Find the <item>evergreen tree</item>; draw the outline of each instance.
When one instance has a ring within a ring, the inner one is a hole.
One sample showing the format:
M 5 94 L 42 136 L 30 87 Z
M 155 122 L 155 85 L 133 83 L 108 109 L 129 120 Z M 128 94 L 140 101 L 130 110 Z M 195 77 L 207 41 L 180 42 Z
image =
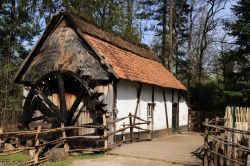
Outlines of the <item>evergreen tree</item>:
M 225 65 L 224 72 L 224 79 L 226 91 L 226 104 L 243 105 L 248 105 L 249 107 L 250 101 L 250 29 L 250 1 L 246 0 L 240 0 L 237 5 L 235 5 L 232 9 L 236 17 L 235 21 L 226 23 L 226 27 L 228 31 L 228 34 L 236 38 L 235 45 L 236 43 L 236 48 L 228 53 L 224 54 L 223 60 Z
M 69 11 L 81 16 L 90 21 L 95 23 L 107 31 L 115 33 L 130 41 L 139 42 L 139 32 L 137 28 L 134 24 L 134 8 L 133 6 L 136 1 L 130 0 L 125 1 L 121 0 L 90 0 L 92 1 L 86 0 L 60 0 L 53 4 L 50 0 L 42 0 L 40 3 L 41 7 L 40 14 L 44 13 L 43 16 L 47 22 L 48 22 L 52 14 L 58 12 L 62 9 Z
M 7 124 L 13 120 L 16 120 L 14 115 L 19 111 L 21 111 L 21 101 L 22 97 L 21 88 L 18 86 L 13 84 L 13 77 L 19 66 L 21 59 L 27 55 L 28 51 L 28 45 L 32 44 L 33 39 L 39 32 L 39 21 L 37 21 L 35 5 L 34 5 L 33 1 L 25 0 L 16 1 L 14 0 L 2 0 L 0 3 L 0 43 L 1 41 L 0 50 L 0 113 L 0 126 Z
M 169 1 L 167 0 L 157 0 L 159 1 L 151 0 L 141 0 L 140 3 L 142 7 L 142 11 L 139 14 L 139 18 L 147 20 L 153 20 L 153 22 L 157 22 L 157 24 L 153 25 L 150 30 L 154 29 L 155 33 L 155 37 L 153 43 L 152 42 L 153 49 L 158 55 L 165 66 L 172 66 L 167 64 L 171 62 L 171 58 L 167 58 L 170 56 L 169 50 L 170 52 L 170 46 L 169 39 L 170 29 L 169 24 L 170 20 Z M 173 1 L 173 42 L 172 46 L 173 48 L 174 64 L 175 68 L 174 73 L 180 78 L 184 80 L 186 75 L 184 71 L 186 71 L 187 63 L 187 52 L 188 32 L 188 24 L 189 20 L 188 17 L 190 9 L 189 0 L 180 0 L 178 1 Z

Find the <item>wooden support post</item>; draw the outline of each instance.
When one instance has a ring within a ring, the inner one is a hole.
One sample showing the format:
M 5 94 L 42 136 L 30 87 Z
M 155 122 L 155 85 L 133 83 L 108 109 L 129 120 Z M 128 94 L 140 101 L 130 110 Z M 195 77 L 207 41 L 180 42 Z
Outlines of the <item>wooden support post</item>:
M 163 94 L 164 104 L 165 110 L 166 122 L 167 132 L 169 135 L 169 128 L 168 115 L 167 106 L 166 97 L 165 88 L 163 88 Z
M 223 153 L 222 151 L 222 155 L 226 155 L 225 151 L 226 153 L 225 148 L 226 150 L 225 145 L 225 135 L 224 130 L 221 134 L 221 138 L 222 142 L 221 147 L 223 147 L 224 151 Z M 223 166 L 224 164 L 224 157 L 220 156 L 219 158 L 219 162 L 220 164 L 219 165 Z
M 66 111 L 67 109 L 65 97 L 65 91 L 64 82 L 61 75 L 59 74 L 57 74 L 58 86 L 58 91 L 60 102 L 60 110 L 63 123 L 66 123 Z
M 153 139 L 151 138 L 151 134 L 150 123 L 152 123 L 148 121 L 147 123 L 147 127 L 148 133 L 147 134 L 148 140 L 149 140 Z
M 38 164 L 39 161 L 40 147 L 37 146 L 40 144 L 40 140 L 39 135 L 41 131 L 41 126 L 39 125 L 37 129 L 37 131 L 35 139 L 35 150 L 34 161 L 35 165 Z
M 214 157 L 214 162 L 213 160 L 214 166 L 216 166 L 218 165 L 218 154 L 217 156 L 219 147 L 218 144 L 218 143 L 215 139 L 214 144 L 214 152 L 215 150 Z M 216 120 L 215 125 L 218 125 L 219 119 L 219 117 L 216 117 Z M 215 134 L 216 136 L 220 134 L 218 134 L 219 131 L 217 127 L 215 130 L 216 133 Z
M 122 130 L 122 141 L 125 141 L 125 130 Z M 123 128 L 125 128 L 125 122 L 123 122 Z
M 133 139 L 133 129 L 132 124 L 133 126 L 131 113 L 129 113 L 129 117 L 130 131 L 130 139 L 132 143 Z
M 205 149 L 204 153 L 203 166 L 208 166 L 209 165 L 208 162 L 208 147 L 209 149 L 208 140 L 208 126 L 207 126 L 209 122 L 209 120 L 207 117 L 205 120 L 205 126 L 204 139 L 204 143 Z
M 69 151 L 69 146 L 67 142 L 67 139 L 65 138 L 67 138 L 65 130 L 65 126 L 64 123 L 61 123 L 62 133 L 62 135 L 64 143 L 64 151 L 67 152 Z
M 230 159 L 232 158 L 232 146 L 228 144 L 227 147 L 227 158 Z M 232 141 L 232 138 L 231 140 L 232 136 L 230 131 L 227 131 L 227 141 L 228 139 L 227 143 Z M 229 166 L 231 162 L 232 161 L 228 160 L 226 161 L 226 165 L 228 165 Z
M 248 153 L 247 161 L 247 165 L 250 165 L 250 154 Z M 250 135 L 248 135 L 248 149 L 250 149 Z
M 105 140 L 104 141 L 104 150 L 106 151 L 108 147 L 108 143 L 107 132 L 108 129 L 106 116 L 106 112 L 104 112 L 103 115 L 103 119 L 104 133 Z

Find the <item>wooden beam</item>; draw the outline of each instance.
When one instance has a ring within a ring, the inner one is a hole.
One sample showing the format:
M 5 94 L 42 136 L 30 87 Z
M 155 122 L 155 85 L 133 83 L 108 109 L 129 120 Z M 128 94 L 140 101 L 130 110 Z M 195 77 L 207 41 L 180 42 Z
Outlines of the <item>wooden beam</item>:
M 62 117 L 60 113 L 60 109 L 50 100 L 45 96 L 43 92 L 37 89 L 34 89 L 34 93 L 39 97 L 46 106 L 48 106 L 51 111 L 55 113 L 60 120 L 62 120 Z
M 83 97 L 86 95 L 86 91 L 85 87 L 81 87 L 83 88 L 81 89 L 79 95 L 75 100 L 69 111 L 67 118 L 68 119 L 67 124 L 72 122 L 72 119 L 75 113 L 76 112 L 79 105 L 82 101 Z
M 67 109 L 65 95 L 65 89 L 64 80 L 63 80 L 61 75 L 58 72 L 57 76 L 58 86 L 58 91 L 60 102 L 60 110 L 62 118 L 62 119 L 63 124 L 66 120 L 66 113 Z
M 135 117 L 137 114 L 140 102 L 141 94 L 142 86 L 141 82 L 139 85 L 139 89 L 137 89 L 137 102 L 135 111 L 134 115 Z M 133 124 L 135 124 L 136 118 L 134 117 L 133 120 Z M 133 128 L 130 129 L 132 130 L 131 133 L 133 133 Z M 131 139 L 133 140 L 133 134 Z M 130 115 L 131 117 L 131 112 Z M 131 118 L 130 116 L 129 119 Z M 138 133 L 139 135 L 139 132 Z
M 142 88 L 142 84 L 140 82 L 139 89 L 137 89 L 137 102 L 135 111 L 134 116 L 136 116 L 138 111 L 139 103 L 140 105 L 141 92 Z M 134 118 L 133 121 L 134 124 L 136 119 L 136 118 Z
M 155 137 L 154 136 L 154 104 L 152 107 L 151 116 L 152 116 L 151 119 L 152 117 L 151 124 L 151 138 Z M 154 88 L 155 88 L 153 84 L 152 86 L 152 97 L 151 101 L 153 104 L 155 100 L 154 91 L 155 91 Z
M 176 130 L 178 133 L 179 129 L 179 106 L 180 94 L 178 93 L 180 93 L 178 89 L 177 92 L 177 103 L 176 116 Z
M 165 111 L 166 119 L 166 123 L 168 131 L 169 131 L 169 126 L 168 117 L 167 106 L 166 99 L 166 95 L 165 88 L 163 88 L 163 95 L 164 103 Z

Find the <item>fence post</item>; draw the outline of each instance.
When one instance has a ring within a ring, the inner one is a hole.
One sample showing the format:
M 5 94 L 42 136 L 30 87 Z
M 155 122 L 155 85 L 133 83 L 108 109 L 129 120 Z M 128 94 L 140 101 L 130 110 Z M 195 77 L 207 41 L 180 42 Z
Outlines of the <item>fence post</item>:
M 62 135 L 64 143 L 64 151 L 67 152 L 69 151 L 69 146 L 67 142 L 67 138 L 65 130 L 65 126 L 64 123 L 61 123 L 62 133 Z
M 125 141 L 125 130 L 122 130 L 122 141 Z M 125 122 L 123 122 L 123 128 L 125 128 Z
M 41 127 L 40 124 L 37 128 L 37 131 L 35 139 L 35 151 L 34 160 L 35 166 L 39 161 L 40 148 L 37 146 L 40 144 L 40 140 L 39 135 L 41 131 Z
M 247 161 L 247 165 L 250 165 L 250 154 L 248 154 Z M 250 135 L 248 135 L 248 149 L 250 149 Z
M 131 143 L 133 140 L 133 133 L 132 120 L 131 112 L 129 113 L 129 117 L 130 131 L 130 138 L 131 142 L 130 140 Z
M 204 139 L 204 143 L 205 149 L 204 153 L 203 166 L 208 166 L 208 128 L 209 118 L 205 118 L 205 126 Z
M 215 151 L 214 155 L 214 159 L 213 163 L 214 161 L 214 166 L 217 166 L 218 164 L 218 154 L 217 156 L 218 152 L 218 148 L 219 150 L 218 143 L 215 139 L 214 144 L 214 151 Z M 216 119 L 215 125 L 217 126 L 219 121 L 219 117 L 217 115 L 216 117 L 215 121 Z M 218 136 L 218 133 L 219 131 L 217 127 L 215 130 L 215 135 Z
M 151 136 L 150 123 L 152 122 L 148 121 L 147 122 L 148 137 L 148 140 L 151 140 Z
M 227 159 L 231 159 L 232 157 L 232 146 L 228 144 L 230 141 L 231 143 L 231 139 L 232 137 L 231 132 L 227 130 L 227 157 L 226 165 L 230 165 L 231 161 Z
M 104 133 L 104 140 L 105 138 L 104 145 L 104 151 L 106 151 L 108 147 L 108 143 L 107 130 L 108 126 L 107 125 L 106 112 L 104 112 L 103 115 L 103 119 Z
M 3 132 L 3 128 L 1 126 L 0 128 L 0 134 L 4 133 Z M 0 150 L 2 147 L 2 140 L 0 138 Z

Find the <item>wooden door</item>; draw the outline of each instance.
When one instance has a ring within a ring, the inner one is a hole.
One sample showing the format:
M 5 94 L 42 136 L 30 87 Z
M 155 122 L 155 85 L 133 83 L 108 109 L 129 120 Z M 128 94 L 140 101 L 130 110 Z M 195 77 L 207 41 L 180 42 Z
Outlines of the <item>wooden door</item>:
M 178 127 L 178 123 L 177 125 L 178 122 L 177 116 L 178 117 L 177 103 L 173 103 L 172 106 L 172 132 L 176 132 Z

